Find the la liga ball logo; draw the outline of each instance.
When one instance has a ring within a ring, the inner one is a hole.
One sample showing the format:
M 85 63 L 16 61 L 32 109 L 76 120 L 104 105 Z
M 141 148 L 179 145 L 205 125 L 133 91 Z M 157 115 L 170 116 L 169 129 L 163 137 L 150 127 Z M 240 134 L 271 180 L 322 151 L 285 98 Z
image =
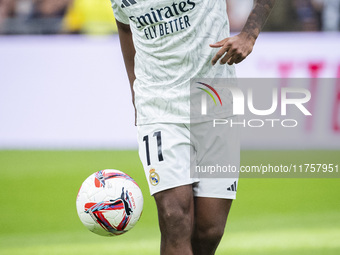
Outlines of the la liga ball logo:
M 143 195 L 137 183 L 128 175 L 120 171 L 111 169 L 105 169 L 97 172 L 88 177 L 83 183 L 78 193 L 76 203 L 78 215 L 82 223 L 91 231 L 99 235 L 106 236 L 115 236 L 123 234 L 135 226 L 141 215 L 143 207 Z
M 107 231 L 116 235 L 122 234 L 130 221 L 132 216 L 133 212 L 131 201 L 128 191 L 124 192 L 124 188 L 123 186 L 121 197 L 114 200 L 107 201 L 107 202 L 103 201 L 98 203 L 86 203 L 84 207 L 86 213 L 88 213 L 101 227 Z M 117 211 L 119 210 L 124 210 L 123 217 L 119 224 L 115 226 L 109 220 L 105 215 L 105 212 L 113 211 Z

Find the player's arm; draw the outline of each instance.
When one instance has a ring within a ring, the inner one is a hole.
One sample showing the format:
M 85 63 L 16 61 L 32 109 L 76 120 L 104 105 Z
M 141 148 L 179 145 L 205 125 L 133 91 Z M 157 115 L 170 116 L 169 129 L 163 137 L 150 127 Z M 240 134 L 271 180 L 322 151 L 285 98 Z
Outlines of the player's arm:
M 116 20 L 120 40 L 121 48 L 124 60 L 127 73 L 130 85 L 132 96 L 132 101 L 135 108 L 134 99 L 134 95 L 133 84 L 136 78 L 135 76 L 134 67 L 135 48 L 134 46 L 132 37 L 132 33 L 130 29 L 130 26 L 120 22 Z
M 212 60 L 212 64 L 215 65 L 220 58 L 220 63 L 224 64 L 228 63 L 230 65 L 239 63 L 242 61 L 251 53 L 256 40 L 270 13 L 274 5 L 275 0 L 255 0 L 254 7 L 249 16 L 245 25 L 240 34 L 229 38 L 226 38 L 214 44 L 211 44 L 210 47 L 215 48 L 221 48 L 217 53 Z

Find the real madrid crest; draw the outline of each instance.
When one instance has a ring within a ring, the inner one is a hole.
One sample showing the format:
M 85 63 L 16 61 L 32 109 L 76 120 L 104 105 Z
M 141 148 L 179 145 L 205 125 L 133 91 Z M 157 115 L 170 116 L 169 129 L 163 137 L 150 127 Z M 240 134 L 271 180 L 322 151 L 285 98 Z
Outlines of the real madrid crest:
M 149 179 L 150 183 L 154 186 L 158 185 L 160 180 L 160 178 L 158 174 L 156 173 L 155 169 L 152 169 L 148 172 L 150 172 Z

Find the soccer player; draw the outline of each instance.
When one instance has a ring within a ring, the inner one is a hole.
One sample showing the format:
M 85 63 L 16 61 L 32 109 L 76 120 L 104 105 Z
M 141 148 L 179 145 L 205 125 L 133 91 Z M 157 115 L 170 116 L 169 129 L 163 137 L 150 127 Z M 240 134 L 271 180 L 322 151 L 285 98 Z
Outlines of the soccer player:
M 220 137 L 207 149 L 200 147 L 200 142 L 190 137 L 190 79 L 195 77 L 206 78 L 235 78 L 234 65 L 245 59 L 251 52 L 258 36 L 276 0 L 257 0 L 243 29 L 240 34 L 230 37 L 228 20 L 225 0 L 111 0 L 118 28 L 122 51 L 131 88 L 136 114 L 138 130 L 139 153 L 149 185 L 150 191 L 156 201 L 161 235 L 161 255 L 175 255 L 203 255 L 214 254 L 223 234 L 232 201 L 236 196 L 237 179 L 229 178 L 193 178 L 190 174 L 190 165 L 207 160 L 208 156 L 230 160 L 239 161 L 239 148 L 228 141 L 234 139 L 232 134 Z M 229 155 L 219 152 L 224 146 Z M 190 156 L 190 149 L 196 153 Z

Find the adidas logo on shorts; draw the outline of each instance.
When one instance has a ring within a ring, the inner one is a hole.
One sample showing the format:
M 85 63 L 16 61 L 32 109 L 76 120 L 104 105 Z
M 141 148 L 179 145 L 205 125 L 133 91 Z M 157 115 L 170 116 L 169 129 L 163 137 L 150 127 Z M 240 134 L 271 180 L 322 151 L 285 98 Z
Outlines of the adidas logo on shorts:
M 237 182 L 235 181 L 231 186 L 226 189 L 229 191 L 237 191 Z
M 121 8 L 122 7 L 123 8 L 128 7 L 137 3 L 135 0 L 122 0 Z

